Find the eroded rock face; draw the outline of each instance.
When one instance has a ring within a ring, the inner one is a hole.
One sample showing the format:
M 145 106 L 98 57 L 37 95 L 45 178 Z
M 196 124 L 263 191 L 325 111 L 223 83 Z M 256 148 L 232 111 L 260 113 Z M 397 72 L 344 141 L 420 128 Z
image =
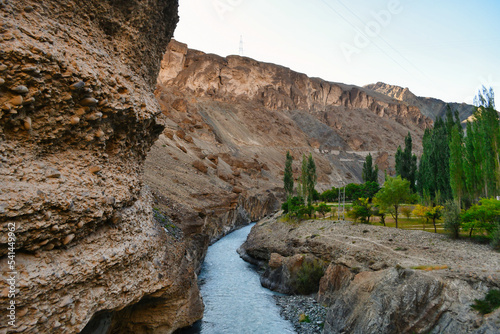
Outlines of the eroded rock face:
M 196 259 L 184 259 L 184 253 L 191 248 L 185 241 L 174 245 L 174 239 L 152 218 L 150 194 L 141 191 L 140 173 L 147 152 L 162 130 L 154 118 L 160 112 L 153 91 L 163 53 L 177 23 L 177 1 L 167 0 L 145 1 L 41 1 L 0 1 L 1 26 L 0 73 L 0 219 L 2 226 L 0 245 L 2 268 L 7 266 L 7 223 L 16 224 L 16 267 L 18 278 L 16 331 L 34 333 L 74 333 L 82 330 L 94 313 L 104 310 L 116 311 L 142 300 L 156 298 L 159 302 L 148 306 L 161 308 L 165 301 L 187 298 L 198 290 L 185 286 L 195 278 Z M 135 310 L 130 311 L 130 319 L 141 318 L 134 333 L 162 327 L 166 333 L 201 316 L 201 307 L 193 304 L 194 312 L 184 312 L 188 316 L 175 318 L 173 311 L 143 319 Z M 0 307 L 5 308 L 10 300 L 3 289 L 0 301 Z M 8 325 L 2 320 L 0 330 L 5 331 Z M 173 270 L 169 266 L 176 261 L 180 265 Z
M 310 221 L 294 224 L 270 220 L 260 222 L 254 227 L 240 251 L 244 259 L 251 257 L 255 261 L 269 265 L 263 276 L 269 287 L 281 289 L 283 284 L 287 284 L 293 269 L 287 269 L 285 263 L 298 256 L 313 256 L 330 263 L 321 280 L 317 296 L 318 301 L 329 308 L 325 322 L 324 333 L 496 333 L 500 330 L 499 319 L 500 309 L 483 317 L 470 307 L 474 300 L 483 298 L 488 289 L 499 289 L 498 266 L 500 255 L 487 246 L 470 243 L 466 241 L 450 241 L 446 236 L 420 231 L 412 231 L 361 224 L 357 226 L 347 222 Z

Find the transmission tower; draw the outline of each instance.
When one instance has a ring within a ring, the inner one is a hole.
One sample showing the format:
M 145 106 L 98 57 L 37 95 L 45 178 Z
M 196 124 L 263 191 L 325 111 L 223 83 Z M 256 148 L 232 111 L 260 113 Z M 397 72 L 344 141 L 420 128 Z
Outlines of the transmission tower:
M 242 56 L 243 56 L 243 42 L 242 35 L 240 35 L 239 50 L 239 55 Z

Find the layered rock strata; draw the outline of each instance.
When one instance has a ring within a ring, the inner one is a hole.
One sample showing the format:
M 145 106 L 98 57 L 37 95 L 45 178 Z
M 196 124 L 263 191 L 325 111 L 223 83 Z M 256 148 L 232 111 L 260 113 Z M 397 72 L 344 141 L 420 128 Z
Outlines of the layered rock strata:
M 308 256 L 327 263 L 327 268 L 321 280 L 317 296 L 319 302 L 329 307 L 323 333 L 496 333 L 500 330 L 499 321 L 500 309 L 483 317 L 470 307 L 476 299 L 481 299 L 489 289 L 500 287 L 500 274 L 499 269 L 500 255 L 488 246 L 473 244 L 467 241 L 452 241 L 441 235 L 420 231 L 412 231 L 367 225 L 354 225 L 348 222 L 336 223 L 329 221 L 309 221 L 297 224 L 284 223 L 272 219 L 256 224 L 242 248 L 247 256 L 267 264 L 265 284 L 270 287 L 280 289 L 289 282 L 288 278 L 298 269 L 289 263 L 300 265 L 295 258 Z

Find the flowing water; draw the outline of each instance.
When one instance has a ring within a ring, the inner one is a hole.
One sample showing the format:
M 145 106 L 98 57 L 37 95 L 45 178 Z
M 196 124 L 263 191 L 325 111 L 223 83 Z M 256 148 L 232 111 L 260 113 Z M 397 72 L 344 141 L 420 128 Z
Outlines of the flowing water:
M 236 251 L 246 239 L 254 223 L 231 233 L 209 247 L 199 278 L 201 292 L 205 306 L 204 318 L 189 329 L 184 329 L 181 333 L 226 334 L 278 334 L 295 333 L 292 325 L 280 316 L 278 307 L 272 297 L 274 293 L 260 286 L 259 275 L 256 271 L 254 266 L 242 260 Z

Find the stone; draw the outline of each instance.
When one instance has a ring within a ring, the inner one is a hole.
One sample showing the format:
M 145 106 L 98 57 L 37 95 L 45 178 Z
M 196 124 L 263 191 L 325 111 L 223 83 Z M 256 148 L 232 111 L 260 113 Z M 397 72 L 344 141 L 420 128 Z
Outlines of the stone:
M 23 123 L 23 125 L 25 130 L 30 130 L 32 125 L 32 122 L 30 117 L 26 117 Z
M 64 244 L 62 245 L 66 245 L 70 243 L 75 237 L 75 235 L 74 234 L 70 234 L 68 235 L 67 235 L 64 239 L 62 243 Z
M 17 86 L 13 88 L 12 87 L 12 91 L 18 94 L 26 94 L 30 91 L 29 90 L 26 86 L 20 85 L 18 86 Z
M 17 95 L 14 97 L 9 101 L 12 105 L 17 106 L 22 105 L 23 101 L 23 99 L 21 95 Z
M 79 123 L 80 122 L 80 118 L 77 116 L 72 116 L 70 119 L 70 123 L 71 125 L 75 125 Z
M 60 178 L 61 176 L 61 175 L 60 171 L 56 169 L 51 167 L 47 167 L 45 171 L 45 176 L 48 178 Z
M 198 170 L 203 173 L 207 173 L 208 169 L 208 167 L 200 160 L 195 160 L 192 164 L 192 166 Z
M 89 168 L 89 171 L 93 174 L 100 172 L 102 168 L 99 166 L 93 166 Z
M 97 104 L 98 102 L 98 100 L 94 98 L 90 97 L 89 97 L 82 99 L 80 102 L 81 105 L 86 106 L 93 106 Z
M 84 88 L 85 84 L 85 82 L 83 81 L 79 81 L 75 83 L 71 85 L 70 84 L 70 89 L 74 91 L 79 90 L 83 88 Z

